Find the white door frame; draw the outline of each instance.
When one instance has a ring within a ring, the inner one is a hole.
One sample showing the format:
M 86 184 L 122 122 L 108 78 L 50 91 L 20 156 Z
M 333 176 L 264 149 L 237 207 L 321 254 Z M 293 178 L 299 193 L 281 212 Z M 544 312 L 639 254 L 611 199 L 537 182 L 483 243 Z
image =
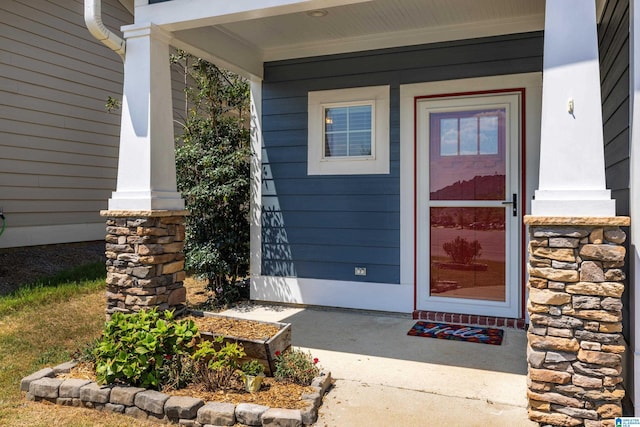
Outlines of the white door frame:
M 401 284 L 415 287 L 416 264 L 415 211 L 415 97 L 450 93 L 471 92 L 497 90 L 508 88 L 524 88 L 526 96 L 525 103 L 526 139 L 525 148 L 526 165 L 523 165 L 522 173 L 526 178 L 525 194 L 522 194 L 522 201 L 525 207 L 523 215 L 529 213 L 531 196 L 538 185 L 542 76 L 541 72 L 528 73 L 433 82 L 400 85 L 400 194 L 401 207 L 400 212 L 400 245 L 401 265 L 400 276 Z M 417 309 L 417 292 L 414 292 L 414 309 Z M 525 271 L 521 289 L 525 290 L 526 276 Z M 519 317 L 524 316 L 525 311 L 521 305 Z
M 452 94 L 445 97 L 440 96 L 421 98 L 416 98 L 416 202 L 416 237 L 416 259 L 421 260 L 416 266 L 416 275 L 417 309 L 435 311 L 479 315 L 485 315 L 515 318 L 519 316 L 521 264 L 520 260 L 521 208 L 517 206 L 517 216 L 512 216 L 512 206 L 502 203 L 511 201 L 511 195 L 516 193 L 519 206 L 521 201 L 520 158 L 520 148 L 522 137 L 522 126 L 521 103 L 524 96 L 524 90 L 515 89 L 505 93 Z M 430 294 L 430 208 L 440 206 L 491 207 L 505 210 L 505 301 L 497 301 L 463 298 L 458 298 Z M 429 180 L 430 134 L 431 136 L 429 114 L 435 112 L 462 111 L 499 108 L 505 110 L 506 116 L 505 124 L 506 140 L 504 151 L 506 180 L 505 185 L 505 200 L 469 201 L 431 201 L 429 195 Z

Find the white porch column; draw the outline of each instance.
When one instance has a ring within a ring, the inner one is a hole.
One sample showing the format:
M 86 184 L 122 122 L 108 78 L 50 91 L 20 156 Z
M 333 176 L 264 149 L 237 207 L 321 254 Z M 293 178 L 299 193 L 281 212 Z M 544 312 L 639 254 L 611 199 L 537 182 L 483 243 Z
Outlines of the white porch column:
M 575 0 L 546 0 L 543 89 L 539 183 L 532 206 L 532 216 L 615 216 L 615 203 L 605 185 L 604 153 L 595 1 Z
M 117 184 L 117 188 L 109 202 L 109 211 L 121 211 L 184 210 L 184 202 L 176 186 L 172 101 L 169 56 L 169 47 L 170 35 L 155 25 L 135 26 L 122 27 L 127 44 L 127 50 L 124 67 L 124 86 Z

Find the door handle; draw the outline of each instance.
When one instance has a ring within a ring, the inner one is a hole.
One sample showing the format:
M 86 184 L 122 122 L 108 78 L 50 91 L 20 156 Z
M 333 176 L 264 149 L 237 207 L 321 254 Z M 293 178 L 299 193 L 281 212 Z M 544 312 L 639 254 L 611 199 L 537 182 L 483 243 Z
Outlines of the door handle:
M 512 200 L 510 201 L 503 201 L 502 204 L 505 205 L 512 205 L 512 214 L 514 217 L 517 216 L 518 212 L 517 203 L 517 194 L 513 193 L 512 196 Z

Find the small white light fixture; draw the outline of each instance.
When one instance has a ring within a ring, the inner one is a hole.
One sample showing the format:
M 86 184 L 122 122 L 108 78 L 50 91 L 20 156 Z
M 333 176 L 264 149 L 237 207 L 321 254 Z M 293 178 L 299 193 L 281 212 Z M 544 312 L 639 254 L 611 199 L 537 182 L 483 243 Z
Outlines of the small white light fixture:
M 328 11 L 324 10 L 311 10 L 313 11 L 308 11 L 307 14 L 308 16 L 316 18 L 325 17 L 327 14 L 328 16 Z
M 569 114 L 573 116 L 574 114 L 574 110 L 575 106 L 574 101 L 571 97 L 568 101 L 567 106 L 567 110 Z

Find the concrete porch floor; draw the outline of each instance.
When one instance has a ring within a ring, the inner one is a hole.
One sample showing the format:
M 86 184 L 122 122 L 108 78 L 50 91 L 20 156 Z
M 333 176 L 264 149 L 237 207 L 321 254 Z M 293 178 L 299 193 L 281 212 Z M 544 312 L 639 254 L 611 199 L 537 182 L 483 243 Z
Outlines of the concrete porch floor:
M 249 304 L 225 311 L 221 314 L 256 320 L 292 323 L 292 345 L 307 350 L 320 359 L 320 365 L 330 370 L 335 380 L 333 388 L 326 396 L 316 425 L 324 427 L 427 426 L 538 426 L 528 420 L 526 406 L 526 331 L 505 328 L 505 337 L 501 346 L 407 336 L 407 332 L 415 322 L 410 316 L 327 309 L 287 307 L 275 305 Z

